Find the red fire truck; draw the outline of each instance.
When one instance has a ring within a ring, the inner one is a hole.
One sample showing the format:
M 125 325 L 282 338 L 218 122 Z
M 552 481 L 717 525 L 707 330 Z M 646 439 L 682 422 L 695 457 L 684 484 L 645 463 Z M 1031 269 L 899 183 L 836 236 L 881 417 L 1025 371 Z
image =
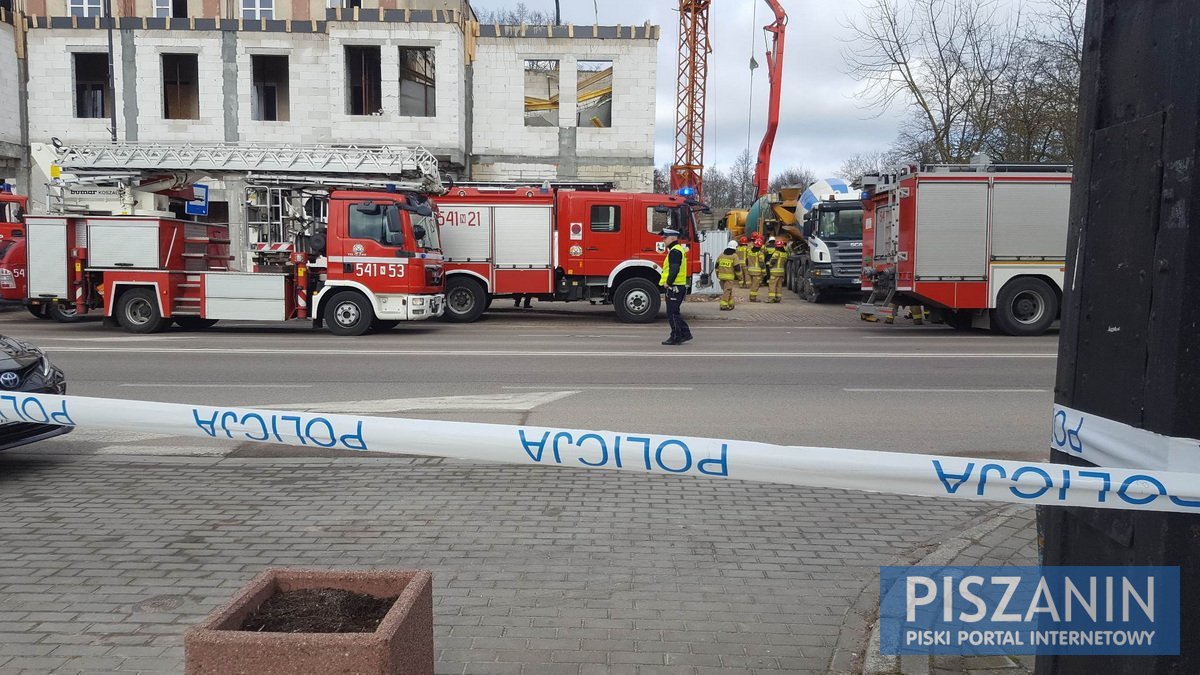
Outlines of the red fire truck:
M 849 306 L 867 320 L 894 319 L 899 307 L 911 307 L 916 319 L 926 310 L 955 328 L 992 327 L 1010 335 L 1036 335 L 1045 332 L 1058 317 L 1062 293 L 1071 180 L 1070 166 L 1022 165 L 996 165 L 983 158 L 969 165 L 909 166 L 894 174 L 864 177 L 863 272 L 863 289 L 871 293 L 865 302 Z
M 401 321 L 437 318 L 443 311 L 442 261 L 437 230 L 427 198 L 413 194 L 359 191 L 334 191 L 329 198 L 329 218 L 326 234 L 309 237 L 305 245 L 258 245 L 254 249 L 255 272 L 230 271 L 228 227 L 158 217 L 34 215 L 25 217 L 28 251 L 28 295 L 48 301 L 73 303 L 79 315 L 98 312 L 114 319 L 129 332 L 153 334 L 174 323 L 184 328 L 205 328 L 223 320 L 278 321 L 311 318 L 337 335 L 360 335 L 372 329 L 390 329 Z
M 659 282 L 665 252 L 660 232 L 666 226 L 680 231 L 688 253 L 688 269 L 694 275 L 707 273 L 701 269 L 700 241 L 693 213 L 703 207 L 688 195 L 614 192 L 608 184 L 550 184 L 527 186 L 473 184 L 456 186 L 436 199 L 445 255 L 447 319 L 465 322 L 477 320 L 495 298 L 529 294 L 543 301 L 584 301 L 613 304 L 619 320 L 631 323 L 652 322 L 657 316 L 661 301 Z

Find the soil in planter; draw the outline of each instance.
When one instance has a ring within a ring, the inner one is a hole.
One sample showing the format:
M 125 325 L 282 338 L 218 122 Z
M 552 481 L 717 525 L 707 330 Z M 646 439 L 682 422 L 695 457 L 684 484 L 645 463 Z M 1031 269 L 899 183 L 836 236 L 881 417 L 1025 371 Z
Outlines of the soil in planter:
M 336 589 L 304 589 L 278 593 L 269 598 L 253 613 L 246 618 L 241 627 L 241 631 L 296 633 L 365 633 L 374 632 L 397 598 L 382 598 Z

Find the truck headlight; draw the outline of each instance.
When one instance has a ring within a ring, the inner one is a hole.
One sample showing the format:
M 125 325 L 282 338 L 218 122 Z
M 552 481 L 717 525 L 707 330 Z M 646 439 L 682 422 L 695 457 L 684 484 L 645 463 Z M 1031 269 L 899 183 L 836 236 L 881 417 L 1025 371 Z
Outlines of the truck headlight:
M 416 307 L 425 305 L 425 298 L 412 298 L 412 306 Z

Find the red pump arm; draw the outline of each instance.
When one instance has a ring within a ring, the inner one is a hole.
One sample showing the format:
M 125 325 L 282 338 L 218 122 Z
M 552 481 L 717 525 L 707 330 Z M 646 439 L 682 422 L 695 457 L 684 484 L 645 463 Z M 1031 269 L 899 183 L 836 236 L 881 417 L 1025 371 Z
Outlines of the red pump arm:
M 758 151 L 754 180 L 758 198 L 768 193 L 770 164 L 772 149 L 779 123 L 779 117 L 787 14 L 778 0 L 766 0 L 775 15 L 775 21 L 763 28 L 772 35 L 772 44 L 766 55 L 766 62 L 770 87 L 768 110 L 767 127 Z

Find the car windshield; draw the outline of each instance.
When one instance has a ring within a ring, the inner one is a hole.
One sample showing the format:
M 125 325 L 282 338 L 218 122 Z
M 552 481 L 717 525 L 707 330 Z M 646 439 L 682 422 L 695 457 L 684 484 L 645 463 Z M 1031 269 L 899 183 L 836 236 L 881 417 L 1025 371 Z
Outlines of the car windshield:
M 820 212 L 819 219 L 818 235 L 821 239 L 830 240 L 861 240 L 863 230 L 863 213 L 861 208 L 853 208 Z

